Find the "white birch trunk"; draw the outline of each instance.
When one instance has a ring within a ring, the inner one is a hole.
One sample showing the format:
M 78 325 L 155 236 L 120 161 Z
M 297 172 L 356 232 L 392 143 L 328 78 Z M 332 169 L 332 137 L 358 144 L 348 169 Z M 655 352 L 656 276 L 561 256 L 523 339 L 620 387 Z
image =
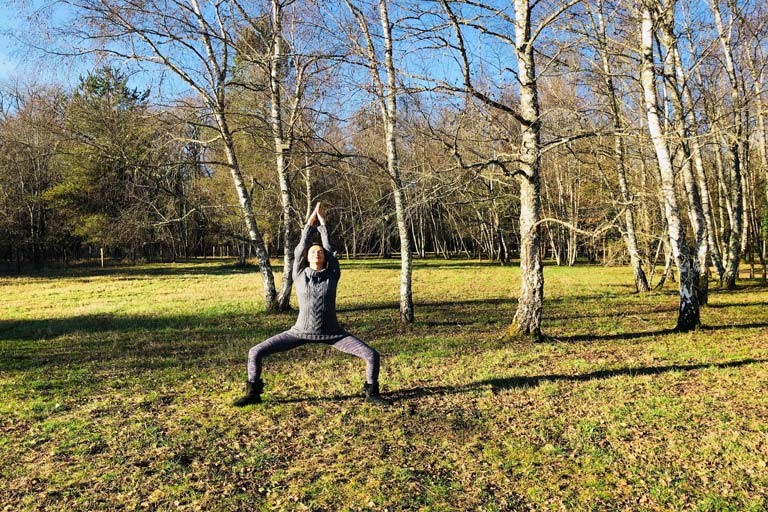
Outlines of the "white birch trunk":
M 397 149 L 397 109 L 396 96 L 397 92 L 396 75 L 393 57 L 393 49 L 391 27 L 388 14 L 387 0 L 380 0 L 379 4 L 381 23 L 384 37 L 385 49 L 385 65 L 387 84 L 383 98 L 384 102 L 383 110 L 385 127 L 388 172 L 392 181 L 400 246 L 401 264 L 400 295 L 400 317 L 403 322 L 412 322 L 414 318 L 414 308 L 412 296 L 412 264 L 413 257 L 411 243 L 409 236 L 406 209 L 406 197 L 402 181 L 400 165 Z
M 691 263 L 691 257 L 685 238 L 685 231 L 680 221 L 679 206 L 675 190 L 674 171 L 665 136 L 662 130 L 658 112 L 659 107 L 656 92 L 656 84 L 653 53 L 653 22 L 648 5 L 642 7 L 641 38 L 642 57 L 641 78 L 649 130 L 656 154 L 660 172 L 665 214 L 668 224 L 670 244 L 679 275 L 680 302 L 676 330 L 688 331 L 697 327 L 700 323 L 698 298 L 695 291 L 697 277 L 693 271 Z
M 708 182 L 707 179 L 699 142 L 695 134 L 690 141 L 694 167 L 696 171 L 696 177 L 701 197 L 702 208 L 706 224 L 707 242 L 710 258 L 718 276 L 718 280 L 722 282 L 725 272 L 719 247 L 716 236 L 717 231 L 713 215 Z M 689 92 L 687 102 L 689 105 L 693 104 Z M 706 268 L 707 261 L 701 262 L 702 268 Z
M 164 64 L 199 92 L 213 111 L 222 138 L 229 167 L 240 203 L 249 237 L 256 250 L 263 281 L 263 289 L 265 300 L 265 308 L 268 312 L 274 310 L 276 293 L 273 274 L 268 253 L 254 215 L 251 200 L 243 180 L 232 137 L 226 118 L 226 78 L 228 70 L 228 48 L 225 44 L 222 50 L 223 54 L 217 56 L 212 43 L 212 35 L 208 32 L 204 17 L 197 0 L 192 0 L 191 4 L 197 19 L 200 31 L 199 37 L 205 48 L 213 95 L 206 94 L 204 89 L 197 84 L 182 70 L 171 62 L 159 51 L 157 46 L 151 45 Z M 223 32 L 217 36 L 227 41 L 227 35 Z M 149 43 L 146 34 L 141 37 Z
M 614 137 L 614 155 L 620 190 L 625 209 L 625 225 L 626 231 L 624 237 L 630 258 L 630 262 L 633 272 L 635 285 L 638 292 L 649 292 L 650 288 L 642 264 L 642 260 L 637 245 L 637 240 L 634 217 L 634 202 L 629 190 L 626 174 L 626 164 L 624 142 L 622 133 L 624 129 L 620 108 L 612 75 L 608 55 L 606 28 L 603 13 L 603 0 L 598 0 L 597 12 L 599 36 L 600 54 L 603 71 L 603 77 L 610 104 L 615 132 Z
M 683 182 L 688 201 L 688 212 L 695 239 L 694 245 L 696 257 L 692 259 L 692 271 L 697 277 L 696 289 L 700 305 L 708 302 L 708 260 L 709 256 L 706 223 L 700 190 L 694 173 L 691 143 L 695 143 L 695 138 L 690 135 L 694 130 L 691 112 L 694 105 L 685 102 L 687 87 L 678 48 L 678 41 L 671 23 L 661 23 L 662 41 L 667 50 L 667 59 L 664 65 L 668 75 L 665 81 L 675 111 L 674 122 L 675 129 L 681 142 L 681 166 Z
M 732 211 L 730 233 L 728 245 L 724 279 L 727 289 L 735 289 L 741 255 L 741 243 L 743 227 L 743 196 L 742 187 L 743 126 L 740 113 L 741 103 L 738 78 L 736 73 L 734 58 L 730 47 L 731 37 L 725 30 L 717 0 L 713 0 L 711 6 L 724 56 L 724 62 L 730 83 L 730 94 L 733 112 L 732 117 L 734 132 L 729 136 L 728 145 L 731 160 L 729 168 L 730 188 L 729 192 Z
M 515 46 L 520 84 L 520 114 L 524 121 L 521 126 L 520 171 L 517 175 L 517 180 L 520 186 L 520 232 L 521 236 L 520 251 L 521 285 L 518 305 L 511 328 L 513 332 L 532 336 L 535 340 L 541 338 L 541 320 L 543 305 L 544 277 L 540 248 L 540 230 L 539 226 L 541 202 L 540 166 L 540 125 L 538 95 L 535 68 L 533 45 L 531 38 L 531 12 L 529 0 L 514 0 L 515 16 Z
M 262 274 L 265 304 L 265 309 L 272 312 L 275 308 L 276 292 L 273 273 L 268 254 L 266 249 L 254 215 L 250 196 L 243 180 L 230 131 L 223 114 L 216 112 L 215 116 L 223 139 L 227 160 L 243 214 L 249 237 L 256 251 L 260 270 Z
M 293 281 L 292 274 L 294 255 L 293 219 L 289 180 L 287 170 L 288 152 L 290 148 L 290 141 L 286 139 L 283 122 L 281 80 L 281 66 L 285 57 L 282 42 L 282 3 L 277 0 L 272 0 L 272 48 L 269 67 L 270 75 L 270 126 L 273 138 L 275 151 L 275 161 L 281 199 L 283 239 L 283 271 L 281 288 L 277 298 L 276 309 L 283 311 L 290 310 L 290 299 Z
M 350 0 L 344 0 L 348 7 L 355 17 L 366 39 L 368 64 L 375 88 L 384 126 L 387 157 L 387 172 L 391 182 L 395 201 L 396 219 L 400 244 L 401 266 L 400 293 L 400 317 L 403 322 L 412 322 L 414 318 L 414 306 L 412 296 L 412 246 L 409 234 L 406 204 L 407 200 L 402 180 L 400 164 L 397 147 L 397 86 L 393 52 L 392 29 L 389 19 L 387 0 L 379 0 L 379 14 L 384 44 L 384 59 L 383 68 L 386 75 L 386 84 L 382 82 L 379 72 L 381 64 L 376 54 L 374 42 L 363 14 Z M 385 246 L 382 240 L 382 251 Z
M 305 156 L 305 163 L 303 175 L 304 179 L 305 186 L 306 204 L 306 211 L 305 218 L 309 218 L 312 212 L 313 207 L 314 195 L 312 175 L 312 165 L 310 161 L 309 156 Z

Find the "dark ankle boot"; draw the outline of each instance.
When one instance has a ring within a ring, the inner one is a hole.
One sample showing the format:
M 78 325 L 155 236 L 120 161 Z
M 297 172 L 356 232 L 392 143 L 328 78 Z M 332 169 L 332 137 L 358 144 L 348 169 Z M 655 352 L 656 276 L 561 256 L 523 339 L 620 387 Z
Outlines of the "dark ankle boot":
M 245 395 L 234 402 L 233 405 L 237 407 L 243 407 L 247 405 L 261 403 L 261 394 L 263 390 L 263 381 L 260 379 L 255 382 L 246 381 L 246 391 Z
M 379 391 L 379 386 L 378 382 L 374 383 L 365 383 L 364 387 L 365 395 L 365 401 L 371 404 L 381 406 L 390 406 L 391 402 L 387 400 L 380 396 Z

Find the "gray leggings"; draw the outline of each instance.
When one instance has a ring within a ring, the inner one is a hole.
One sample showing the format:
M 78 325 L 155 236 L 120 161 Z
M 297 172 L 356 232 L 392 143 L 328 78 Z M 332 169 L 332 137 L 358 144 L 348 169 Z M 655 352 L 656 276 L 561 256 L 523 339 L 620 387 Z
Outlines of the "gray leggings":
M 354 336 L 348 335 L 336 341 L 327 341 L 329 342 L 302 339 L 286 331 L 276 335 L 249 349 L 247 369 L 249 382 L 256 382 L 261 376 L 261 362 L 264 357 L 273 354 L 290 350 L 309 343 L 322 343 L 330 345 L 340 351 L 360 357 L 366 361 L 366 383 L 373 383 L 378 382 L 380 356 L 378 352 Z

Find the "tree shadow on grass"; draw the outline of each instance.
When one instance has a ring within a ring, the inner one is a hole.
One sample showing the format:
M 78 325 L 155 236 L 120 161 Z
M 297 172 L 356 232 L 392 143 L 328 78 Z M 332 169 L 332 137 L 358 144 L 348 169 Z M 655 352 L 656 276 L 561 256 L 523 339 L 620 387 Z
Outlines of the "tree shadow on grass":
M 663 336 L 678 333 L 674 328 L 667 328 L 650 331 L 629 332 L 610 334 L 588 334 L 548 338 L 552 341 L 567 343 L 592 342 L 611 341 L 630 340 L 649 337 Z M 694 333 L 699 332 L 718 331 L 732 329 L 743 329 L 764 328 L 768 327 L 768 322 L 752 322 L 754 323 L 723 325 L 712 325 L 702 326 L 698 329 L 690 332 Z
M 730 290 L 724 287 L 718 286 L 717 281 L 710 281 L 709 295 L 728 295 L 735 294 L 752 293 L 758 290 L 768 290 L 768 284 L 758 279 L 753 280 L 743 279 L 739 279 L 734 289 Z
M 391 398 L 395 400 L 407 400 L 431 395 L 452 394 L 481 390 L 489 387 L 493 393 L 503 390 L 535 387 L 548 382 L 583 382 L 607 379 L 624 376 L 632 377 L 649 376 L 654 376 L 672 372 L 687 372 L 708 369 L 718 369 L 737 368 L 749 365 L 767 363 L 768 359 L 759 359 L 749 358 L 743 360 L 720 363 L 704 363 L 689 365 L 673 365 L 654 367 L 633 367 L 595 371 L 583 374 L 570 375 L 566 374 L 555 374 L 535 376 L 522 376 L 488 379 L 471 383 L 461 386 L 446 386 L 420 387 L 397 390 L 390 394 Z
M 419 399 L 425 397 L 469 393 L 489 389 L 493 394 L 505 390 L 531 388 L 550 382 L 571 382 L 576 383 L 607 379 L 624 376 L 631 377 L 654 376 L 674 372 L 688 372 L 709 369 L 718 369 L 739 368 L 744 366 L 768 363 L 768 359 L 747 358 L 742 360 L 719 363 L 702 363 L 690 365 L 673 365 L 653 367 L 632 367 L 602 370 L 581 374 L 555 374 L 532 376 L 521 376 L 487 379 L 456 386 L 422 386 L 411 388 L 397 389 L 381 394 L 386 398 L 392 400 L 395 404 Z M 268 403 L 304 403 L 337 402 L 352 400 L 361 400 L 361 394 L 351 395 L 337 395 L 321 397 L 299 397 L 268 399 Z
M 396 336 L 398 330 L 417 336 L 421 333 L 430 335 L 447 334 L 456 334 L 475 328 L 486 330 L 490 327 L 503 328 L 511 322 L 517 303 L 516 298 L 496 297 L 484 299 L 446 300 L 420 303 L 416 305 L 416 319 L 413 324 L 406 326 L 395 321 L 390 317 L 378 316 L 362 319 L 363 324 L 372 321 L 376 326 L 370 333 Z M 603 305 L 615 295 L 598 294 L 587 296 L 547 299 L 545 305 L 546 314 L 544 328 L 556 326 L 560 329 L 570 321 L 598 320 L 604 318 L 626 319 L 636 315 L 647 318 L 676 313 L 677 306 L 664 303 L 655 305 L 637 304 L 622 305 L 618 311 Z M 396 314 L 398 305 L 394 303 L 358 304 L 340 308 L 339 312 L 345 323 L 353 329 L 359 314 L 386 312 Z M 653 332 L 618 334 L 602 337 L 589 334 L 570 336 L 553 341 L 575 342 L 602 339 L 631 339 L 672 333 L 671 328 Z M 593 305 L 584 306 L 587 301 L 596 301 Z M 576 312 L 576 305 L 581 310 Z
M 177 331 L 182 335 L 189 330 L 201 330 L 222 328 L 235 329 L 259 329 L 260 324 L 269 324 L 271 320 L 289 325 L 293 322 L 293 315 L 272 315 L 237 313 L 214 315 L 124 315 L 106 313 L 73 316 L 16 320 L 0 320 L 0 341 L 30 341 L 53 338 L 75 333 L 82 334 L 94 334 L 146 332 L 158 332 Z
M 415 302 L 417 322 L 422 312 L 427 314 L 447 308 L 460 308 L 466 306 L 507 306 L 514 309 L 517 305 L 518 297 L 495 297 L 491 298 L 464 299 Z M 572 303 L 583 303 L 587 301 L 602 301 L 620 297 L 627 297 L 627 294 L 615 293 L 606 293 L 604 294 L 582 295 L 576 296 L 547 298 L 544 305 L 545 309 L 555 306 L 559 308 L 564 307 Z M 349 313 L 366 311 L 387 310 L 398 311 L 399 303 L 394 300 L 390 302 L 364 303 L 355 303 L 338 306 L 337 313 Z
M 634 316 L 650 317 L 652 315 L 675 313 L 678 311 L 678 307 L 661 305 L 650 307 L 644 304 L 640 304 L 631 308 L 627 306 L 623 306 L 619 312 L 604 308 L 600 309 L 596 312 L 585 312 L 560 314 L 551 312 L 546 315 L 545 322 L 561 322 L 565 320 L 577 320 L 607 318 L 624 318 Z
M 705 306 L 705 308 L 718 309 L 731 308 L 735 307 L 754 306 L 768 306 L 768 301 L 760 301 L 756 302 L 735 303 L 725 304 L 709 304 Z
M 0 371 L 20 371 L 85 363 L 113 363 L 120 360 L 136 368 L 150 368 L 196 364 L 204 365 L 208 356 L 214 353 L 222 353 L 232 349 L 232 340 L 241 345 L 244 340 L 263 339 L 276 330 L 274 323 L 290 324 L 292 320 L 287 317 L 243 314 L 201 315 L 168 315 L 164 316 L 95 314 L 70 317 L 24 320 L 0 320 Z
M 63 279 L 83 279 L 99 277 L 112 277 L 127 280 L 148 277 L 180 277 L 194 275 L 222 275 L 245 274 L 260 274 L 259 267 L 255 265 L 240 266 L 233 260 L 216 261 L 208 260 L 191 260 L 177 263 L 129 265 L 130 264 L 109 265 L 103 268 L 95 266 L 78 266 L 67 268 L 57 268 L 31 269 L 20 273 L 0 271 L 0 278 L 12 279 L 19 278 L 28 278 L 58 280 Z
M 447 308 L 453 308 L 467 306 L 493 306 L 509 304 L 516 304 L 516 298 L 488 298 L 486 299 L 470 299 L 447 301 L 421 302 L 416 303 L 415 307 L 418 315 L 419 311 L 428 313 Z M 392 301 L 384 303 L 375 303 L 353 304 L 337 308 L 337 313 L 349 313 L 366 311 L 387 310 L 399 311 L 399 302 Z

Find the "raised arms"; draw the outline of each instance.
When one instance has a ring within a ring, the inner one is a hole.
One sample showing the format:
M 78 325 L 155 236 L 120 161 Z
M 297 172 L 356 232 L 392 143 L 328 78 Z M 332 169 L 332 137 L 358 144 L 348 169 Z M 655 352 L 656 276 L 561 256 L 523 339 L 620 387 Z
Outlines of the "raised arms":
M 294 280 L 302 270 L 307 266 L 306 253 L 314 231 L 317 230 L 320 234 L 322 244 L 327 262 L 327 267 L 331 272 L 340 273 L 338 261 L 333 254 L 325 221 L 321 207 L 321 203 L 318 202 L 315 208 L 308 218 L 302 231 L 300 240 L 294 251 L 293 276 Z

